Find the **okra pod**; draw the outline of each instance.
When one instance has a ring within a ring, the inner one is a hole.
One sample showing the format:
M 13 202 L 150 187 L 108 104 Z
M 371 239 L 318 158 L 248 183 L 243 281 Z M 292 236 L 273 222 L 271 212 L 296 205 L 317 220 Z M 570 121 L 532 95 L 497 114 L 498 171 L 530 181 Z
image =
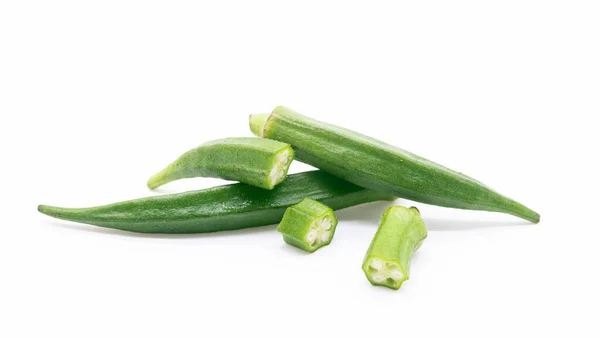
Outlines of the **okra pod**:
M 207 142 L 202 145 L 183 154 L 163 170 L 152 177 L 147 183 L 148 187 L 152 189 L 172 181 L 183 178 L 202 177 L 213 177 L 245 183 L 266 189 L 272 189 L 284 180 L 294 155 L 291 147 L 287 144 L 280 142 L 266 139 L 245 137 L 246 138 L 228 138 Z
M 368 280 L 374 285 L 380 285 L 395 289 L 399 289 L 404 281 L 409 280 L 410 264 L 413 253 L 418 249 L 427 235 L 427 231 L 418 211 L 415 207 L 407 208 L 400 206 L 392 206 L 385 211 L 380 221 L 379 227 L 364 258 L 362 268 Z
M 492 211 L 506 213 L 537 223 L 540 219 L 539 214 L 519 203 L 498 193 L 481 183 L 461 173 L 449 169 L 409 152 L 356 132 L 312 119 L 297 113 L 286 107 L 276 107 L 268 117 L 262 114 L 250 116 L 250 128 L 259 136 L 287 143 L 293 147 L 296 159 L 316 167 L 338 177 L 363 187 L 387 193 L 418 202 L 453 208 Z
M 133 232 L 150 233 L 203 233 L 246 228 L 274 224 L 280 221 L 287 207 L 298 203 L 307 196 L 317 200 L 336 210 L 360 204 L 381 200 L 391 200 L 392 196 L 360 187 L 320 171 L 311 171 L 292 175 L 271 191 L 241 183 L 220 186 L 203 190 L 166 195 L 155 196 L 89 208 L 64 208 L 42 205 L 38 206 L 39 211 L 49 216 L 70 221 Z
M 306 198 L 298 204 L 288 207 L 277 229 L 283 236 L 284 241 L 289 244 L 312 253 L 318 249 L 329 244 L 333 238 L 338 221 L 332 209 L 321 203 L 310 198 Z

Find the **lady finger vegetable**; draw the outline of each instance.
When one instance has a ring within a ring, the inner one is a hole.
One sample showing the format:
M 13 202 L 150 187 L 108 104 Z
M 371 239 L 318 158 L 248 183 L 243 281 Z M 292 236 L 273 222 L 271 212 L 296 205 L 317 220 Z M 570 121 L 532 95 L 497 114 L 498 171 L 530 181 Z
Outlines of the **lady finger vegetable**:
M 296 159 L 319 168 L 345 180 L 364 187 L 420 202 L 453 208 L 481 210 L 501 212 L 514 215 L 535 223 L 539 222 L 539 214 L 519 203 L 498 193 L 479 182 L 467 176 L 383 142 L 337 126 L 324 123 L 304 116 L 284 107 L 276 107 L 265 122 L 265 115 L 251 115 L 250 120 L 251 130 L 262 130 L 259 136 L 288 143 L 294 148 Z
M 412 255 L 420 246 L 422 242 L 427 236 L 427 231 L 422 221 L 418 210 L 414 207 L 406 208 L 399 206 L 394 206 L 387 209 L 381 218 L 379 227 L 370 245 L 363 262 L 362 268 L 368 280 L 374 285 L 380 285 L 395 289 L 399 289 L 403 282 L 409 278 L 410 263 Z
M 306 198 L 301 202 L 286 209 L 282 220 L 277 229 L 283 236 L 284 241 L 289 244 L 310 252 L 313 252 L 320 248 L 329 244 L 333 237 L 338 222 L 332 209 L 321 203 L 310 198 Z
M 339 179 L 321 171 L 312 171 L 291 175 L 273 190 L 268 190 L 240 183 L 228 185 L 197 191 L 150 197 L 91 208 L 64 208 L 41 205 L 37 209 L 48 216 L 71 221 L 134 232 L 151 233 L 200 233 L 239 229 L 274 224 L 280 221 L 286 208 L 299 202 L 307 196 L 323 203 L 334 209 L 338 209 L 379 200 L 390 200 L 392 196 L 363 188 Z
M 163 170 L 152 177 L 147 184 L 149 188 L 153 189 L 164 184 L 181 178 L 202 177 L 216 177 L 245 183 L 270 190 L 285 179 L 289 166 L 293 159 L 293 150 L 288 144 L 260 138 L 227 138 L 208 142 L 185 153 Z

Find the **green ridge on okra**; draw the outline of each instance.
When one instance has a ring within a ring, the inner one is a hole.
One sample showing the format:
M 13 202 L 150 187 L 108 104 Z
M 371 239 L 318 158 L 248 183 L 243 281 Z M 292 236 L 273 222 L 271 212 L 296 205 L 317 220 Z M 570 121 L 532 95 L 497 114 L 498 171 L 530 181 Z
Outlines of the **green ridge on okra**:
M 213 177 L 240 182 L 271 190 L 285 179 L 288 170 L 294 156 L 292 148 L 287 144 L 276 141 L 251 137 L 241 137 L 216 140 L 207 142 L 198 147 L 186 152 L 164 169 L 149 179 L 147 184 L 149 188 L 153 189 L 172 181 L 184 178 L 201 177 Z
M 298 203 L 307 197 L 320 201 L 335 210 L 379 200 L 392 200 L 393 196 L 360 187 L 320 171 L 310 171 L 297 174 L 289 175 L 287 179 L 272 190 L 268 190 L 241 183 L 220 186 L 203 190 L 175 194 L 154 196 L 90 208 L 64 208 L 42 205 L 37 208 L 40 212 L 52 217 L 70 221 L 133 232 L 150 233 L 201 233 L 240 229 L 275 224 L 280 221 L 287 207 Z
M 258 114 L 250 116 L 250 128 L 258 136 L 276 140 L 290 144 L 294 150 L 296 159 L 316 167 L 338 177 L 363 187 L 419 202 L 452 208 L 491 211 L 507 213 L 538 224 L 540 218 L 539 214 L 523 205 L 498 193 L 481 183 L 461 173 L 452 170 L 404 150 L 375 139 L 347 129 L 313 119 L 299 114 L 288 108 L 280 106 L 274 109 L 271 114 Z

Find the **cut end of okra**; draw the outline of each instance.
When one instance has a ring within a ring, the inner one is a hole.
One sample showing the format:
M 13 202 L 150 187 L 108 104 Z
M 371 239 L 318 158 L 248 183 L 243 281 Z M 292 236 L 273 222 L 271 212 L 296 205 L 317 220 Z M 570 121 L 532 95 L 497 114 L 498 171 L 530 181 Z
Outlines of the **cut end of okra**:
M 418 209 L 399 206 L 392 206 L 385 211 L 380 221 L 379 227 L 372 241 L 363 261 L 362 269 L 371 284 L 383 286 L 398 290 L 404 281 L 409 279 L 411 259 L 414 252 L 419 249 L 423 241 L 427 236 L 427 231 L 421 218 Z
M 408 276 L 398 262 L 390 261 L 377 258 L 370 258 L 364 261 L 363 269 L 369 281 L 374 285 L 379 285 L 386 286 L 393 289 L 399 289 L 404 281 L 408 280 Z
M 267 180 L 267 185 L 270 190 L 280 183 L 286 178 L 289 168 L 294 157 L 293 151 L 291 147 L 287 147 L 282 150 L 275 156 L 272 168 L 269 172 Z
M 302 202 L 288 208 L 285 213 L 282 220 L 277 229 L 283 236 L 284 241 L 289 244 L 309 252 L 313 252 L 322 247 L 328 245 L 332 241 L 338 221 L 332 209 L 321 203 L 306 197 Z

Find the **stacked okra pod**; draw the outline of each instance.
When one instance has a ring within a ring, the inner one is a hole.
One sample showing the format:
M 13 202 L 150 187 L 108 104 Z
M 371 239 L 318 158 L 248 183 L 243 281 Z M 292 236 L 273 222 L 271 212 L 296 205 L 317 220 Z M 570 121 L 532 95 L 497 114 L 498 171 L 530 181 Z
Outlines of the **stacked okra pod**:
M 379 200 L 391 200 L 400 197 L 419 202 L 453 208 L 504 212 L 538 224 L 540 215 L 521 204 L 498 193 L 474 179 L 391 145 L 349 130 L 312 119 L 284 107 L 276 107 L 271 114 L 250 115 L 250 129 L 258 138 L 230 138 L 208 142 L 185 153 L 148 181 L 148 187 L 152 189 L 178 179 L 196 177 L 213 177 L 236 181 L 241 183 L 182 193 L 150 197 L 89 208 L 63 208 L 40 205 L 38 211 L 55 218 L 128 231 L 148 233 L 200 233 L 239 229 L 280 223 L 278 229 L 285 242 L 311 253 L 331 243 L 338 223 L 334 210 Z M 363 261 L 362 268 L 371 284 L 397 289 L 408 279 L 411 258 L 428 234 L 417 209 L 394 206 L 386 210 L 380 220 L 380 224 Z M 287 176 L 293 158 L 321 169 Z

